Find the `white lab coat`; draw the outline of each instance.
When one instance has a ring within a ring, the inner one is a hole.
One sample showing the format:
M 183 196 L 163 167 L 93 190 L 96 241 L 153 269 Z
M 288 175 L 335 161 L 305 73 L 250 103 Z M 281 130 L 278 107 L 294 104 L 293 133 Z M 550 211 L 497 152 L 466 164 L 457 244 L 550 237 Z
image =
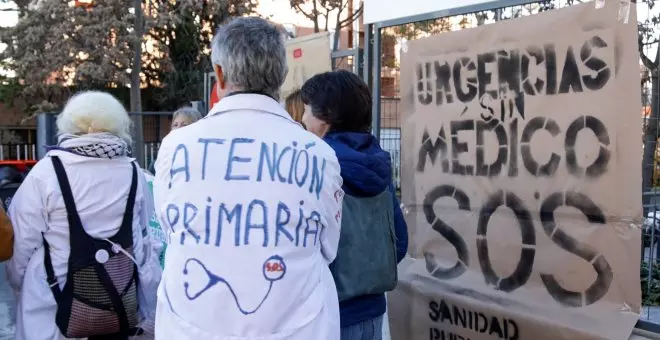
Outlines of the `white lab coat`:
M 50 246 L 54 272 L 62 289 L 65 284 L 70 250 L 69 241 L 69 228 L 66 211 L 58 182 L 49 155 L 59 156 L 66 170 L 80 217 L 87 233 L 94 238 L 109 238 L 118 232 L 124 212 L 130 186 L 132 169 L 130 163 L 134 159 L 126 158 L 112 160 L 84 157 L 63 151 L 50 151 L 30 172 L 16 193 L 9 208 L 9 214 L 14 227 L 15 239 L 13 256 L 7 264 L 7 278 L 18 297 L 16 332 L 16 340 L 55 340 L 64 339 L 55 323 L 56 303 L 46 281 L 42 233 Z M 134 256 L 139 265 L 139 295 L 140 313 L 145 326 L 155 319 L 156 292 L 161 273 L 157 258 L 151 249 L 149 233 L 143 234 L 153 210 L 153 201 L 141 171 L 138 171 L 138 185 L 134 209 L 133 228 Z
M 223 98 L 205 118 L 194 124 L 171 132 L 163 141 L 157 158 L 154 191 L 157 213 L 170 238 L 166 254 L 164 275 L 159 289 L 156 328 L 156 340 L 198 340 L 243 339 L 332 340 L 339 339 L 340 328 L 337 289 L 328 266 L 335 258 L 340 234 L 341 206 L 343 195 L 339 164 L 333 150 L 323 141 L 294 122 L 278 102 L 266 96 L 255 94 L 239 94 Z M 292 159 L 294 148 L 300 157 L 297 169 Z

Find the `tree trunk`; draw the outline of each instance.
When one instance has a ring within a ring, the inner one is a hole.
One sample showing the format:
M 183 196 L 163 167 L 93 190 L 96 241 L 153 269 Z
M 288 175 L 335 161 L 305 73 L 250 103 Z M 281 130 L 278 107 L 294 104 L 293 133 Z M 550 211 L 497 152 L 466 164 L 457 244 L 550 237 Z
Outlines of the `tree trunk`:
M 660 90 L 660 81 L 658 68 L 651 70 L 651 89 L 652 93 L 651 98 L 651 112 L 648 119 L 644 135 L 644 148 L 642 170 L 642 188 L 643 192 L 653 189 L 653 182 L 655 163 L 655 155 L 658 137 L 658 125 L 660 122 L 660 98 L 658 94 Z M 651 196 L 643 195 L 643 205 L 651 204 Z M 644 209 L 644 217 L 649 212 L 649 207 Z
M 138 113 L 142 111 L 141 96 L 141 62 L 143 31 L 143 23 L 142 0 L 134 0 L 135 22 L 135 29 L 136 39 L 134 49 L 134 59 L 131 74 L 130 107 L 130 112 Z M 137 159 L 138 163 L 145 167 L 143 153 L 144 138 L 143 133 L 142 114 L 136 114 L 132 116 L 134 133 L 132 156 Z
M 349 49 L 354 47 L 353 36 L 353 28 L 354 26 L 352 20 L 348 26 L 347 25 L 348 29 L 348 45 L 347 45 Z M 348 0 L 348 11 L 350 17 L 354 14 L 353 4 L 353 0 Z
M 317 8 L 317 4 L 316 0 L 313 0 L 313 13 L 314 21 L 313 19 L 314 27 L 314 31 L 315 33 L 319 33 L 320 32 L 319 19 L 319 14 Z
M 335 31 L 333 37 L 333 46 L 332 51 L 336 51 L 339 50 L 339 45 L 341 34 L 342 27 L 341 20 L 341 14 L 342 14 L 340 10 L 339 9 L 336 18 L 336 24 Z M 351 14 L 350 12 L 349 15 Z

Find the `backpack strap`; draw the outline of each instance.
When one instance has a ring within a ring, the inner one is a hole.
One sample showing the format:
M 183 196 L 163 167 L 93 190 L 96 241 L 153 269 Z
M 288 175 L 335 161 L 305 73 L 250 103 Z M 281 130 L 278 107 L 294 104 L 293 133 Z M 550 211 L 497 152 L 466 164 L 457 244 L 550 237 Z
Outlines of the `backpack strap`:
M 82 222 L 78 214 L 70 184 L 63 165 L 58 156 L 52 156 L 51 159 L 54 169 L 61 191 L 67 213 L 67 217 L 70 228 L 70 238 L 71 252 L 74 252 L 74 245 L 79 246 L 83 246 L 89 243 L 85 240 L 80 240 L 80 230 L 84 236 L 87 236 L 82 229 Z M 62 293 L 60 287 L 54 272 L 50 251 L 50 246 L 42 234 L 44 247 L 44 265 L 47 277 L 47 281 L 56 301 L 59 306 Z
M 52 156 L 51 158 L 56 175 L 64 202 L 67 213 L 68 222 L 71 230 L 70 235 L 70 239 L 72 246 L 77 241 L 82 241 L 74 239 L 74 237 L 80 231 L 87 235 L 82 228 L 82 222 L 78 214 L 77 209 L 68 177 L 61 161 L 58 156 Z M 77 227 L 81 229 L 79 231 Z
M 114 236 L 110 238 L 113 242 L 117 242 L 123 247 L 132 246 L 133 242 L 133 221 L 134 209 L 136 197 L 138 181 L 138 175 L 136 163 L 131 161 L 132 171 L 132 179 L 128 198 L 119 232 Z
M 50 254 L 50 249 L 49 245 L 46 240 L 42 235 L 44 247 L 44 265 L 46 273 L 47 278 L 47 282 L 53 294 L 53 296 L 58 306 L 60 305 L 61 297 L 62 293 L 59 284 L 55 275 Z

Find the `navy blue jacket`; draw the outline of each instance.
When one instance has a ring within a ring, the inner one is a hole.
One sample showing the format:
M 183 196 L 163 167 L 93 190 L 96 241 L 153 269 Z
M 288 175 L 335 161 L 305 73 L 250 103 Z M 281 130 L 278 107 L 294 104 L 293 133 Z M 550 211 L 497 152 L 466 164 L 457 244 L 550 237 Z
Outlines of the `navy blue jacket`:
M 395 232 L 397 241 L 397 261 L 401 261 L 407 252 L 408 242 L 407 226 L 400 208 L 392 182 L 392 172 L 391 159 L 389 153 L 383 150 L 374 136 L 368 133 L 340 132 L 331 132 L 323 139 L 334 149 L 341 168 L 341 176 L 343 180 L 343 189 L 346 194 L 358 197 L 370 197 L 378 195 L 388 188 L 392 194 L 394 213 Z M 384 294 L 357 297 L 340 303 L 340 309 L 341 327 L 347 327 L 383 315 L 386 310 L 386 302 Z

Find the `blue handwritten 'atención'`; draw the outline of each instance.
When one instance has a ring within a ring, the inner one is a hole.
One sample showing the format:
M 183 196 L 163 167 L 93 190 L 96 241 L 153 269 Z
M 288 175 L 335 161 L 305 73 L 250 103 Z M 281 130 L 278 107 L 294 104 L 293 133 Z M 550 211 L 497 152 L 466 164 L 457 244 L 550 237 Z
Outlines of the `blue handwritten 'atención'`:
M 326 159 L 319 157 L 311 151 L 315 144 L 314 142 L 299 146 L 298 142 L 294 141 L 289 145 L 282 146 L 277 143 L 271 143 L 261 142 L 258 153 L 246 151 L 246 146 L 256 143 L 255 139 L 239 137 L 229 140 L 214 138 L 199 138 L 197 142 L 203 146 L 203 151 L 199 168 L 201 169 L 198 179 L 205 180 L 211 177 L 215 180 L 221 179 L 225 181 L 252 181 L 259 182 L 268 181 L 294 185 L 300 188 L 305 188 L 319 200 L 323 187 Z M 175 149 L 172 157 L 170 171 L 170 189 L 175 176 L 184 176 L 186 183 L 193 179 L 191 171 L 191 160 L 200 158 L 191 157 L 190 148 L 185 144 L 179 144 Z M 224 173 L 213 172 L 207 171 L 210 163 L 218 164 L 217 160 L 218 154 L 225 158 L 221 164 L 227 164 Z M 217 153 L 219 147 L 228 148 L 228 152 Z M 239 170 L 239 166 L 243 171 Z

